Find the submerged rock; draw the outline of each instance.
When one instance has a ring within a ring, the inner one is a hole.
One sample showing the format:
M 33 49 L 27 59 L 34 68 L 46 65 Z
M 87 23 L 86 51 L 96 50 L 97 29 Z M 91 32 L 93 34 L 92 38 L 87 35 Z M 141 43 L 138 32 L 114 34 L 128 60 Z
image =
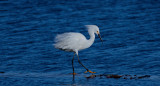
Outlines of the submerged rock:
M 1 71 L 0 71 L 0 73 L 6 73 Z
M 98 77 L 102 78 L 101 77 L 111 78 L 120 79 L 120 78 L 123 79 L 138 79 L 147 78 L 151 76 L 149 75 L 145 75 L 141 76 L 135 75 L 131 76 L 133 75 L 120 75 L 108 74 L 104 74 L 94 75 L 95 74 L 91 75 L 85 78 L 90 79 L 92 79 Z

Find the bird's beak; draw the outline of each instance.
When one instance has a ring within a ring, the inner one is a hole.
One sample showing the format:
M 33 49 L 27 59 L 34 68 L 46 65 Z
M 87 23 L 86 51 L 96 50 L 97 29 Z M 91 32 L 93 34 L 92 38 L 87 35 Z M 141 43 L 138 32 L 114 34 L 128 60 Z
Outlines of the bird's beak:
M 98 37 L 99 37 L 103 45 L 103 41 L 99 33 L 98 32 Z

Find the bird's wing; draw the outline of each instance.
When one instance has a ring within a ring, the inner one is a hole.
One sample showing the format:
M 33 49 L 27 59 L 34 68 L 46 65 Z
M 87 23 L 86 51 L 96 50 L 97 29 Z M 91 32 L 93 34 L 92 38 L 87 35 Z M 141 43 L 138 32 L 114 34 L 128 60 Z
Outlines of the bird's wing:
M 55 45 L 54 43 L 55 48 L 62 49 L 62 50 L 66 50 L 67 51 L 68 50 L 69 51 L 77 48 L 78 50 L 80 46 L 81 47 L 82 46 L 84 41 L 86 40 L 85 36 L 80 33 L 75 33 L 69 32 L 71 33 L 65 33 L 57 35 L 55 39 Z

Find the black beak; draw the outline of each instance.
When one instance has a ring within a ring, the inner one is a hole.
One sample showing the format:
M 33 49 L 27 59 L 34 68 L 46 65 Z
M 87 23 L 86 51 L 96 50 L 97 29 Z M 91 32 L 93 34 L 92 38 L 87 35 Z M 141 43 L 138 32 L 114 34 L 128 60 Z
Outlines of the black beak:
M 103 41 L 99 33 L 98 35 L 103 45 Z

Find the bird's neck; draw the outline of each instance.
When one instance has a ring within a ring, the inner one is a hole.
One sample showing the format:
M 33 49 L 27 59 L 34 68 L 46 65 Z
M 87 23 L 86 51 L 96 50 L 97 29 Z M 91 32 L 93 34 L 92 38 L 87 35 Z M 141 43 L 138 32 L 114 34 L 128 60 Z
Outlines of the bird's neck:
M 92 45 L 95 39 L 95 35 L 94 32 L 89 32 L 90 38 L 89 40 Z

